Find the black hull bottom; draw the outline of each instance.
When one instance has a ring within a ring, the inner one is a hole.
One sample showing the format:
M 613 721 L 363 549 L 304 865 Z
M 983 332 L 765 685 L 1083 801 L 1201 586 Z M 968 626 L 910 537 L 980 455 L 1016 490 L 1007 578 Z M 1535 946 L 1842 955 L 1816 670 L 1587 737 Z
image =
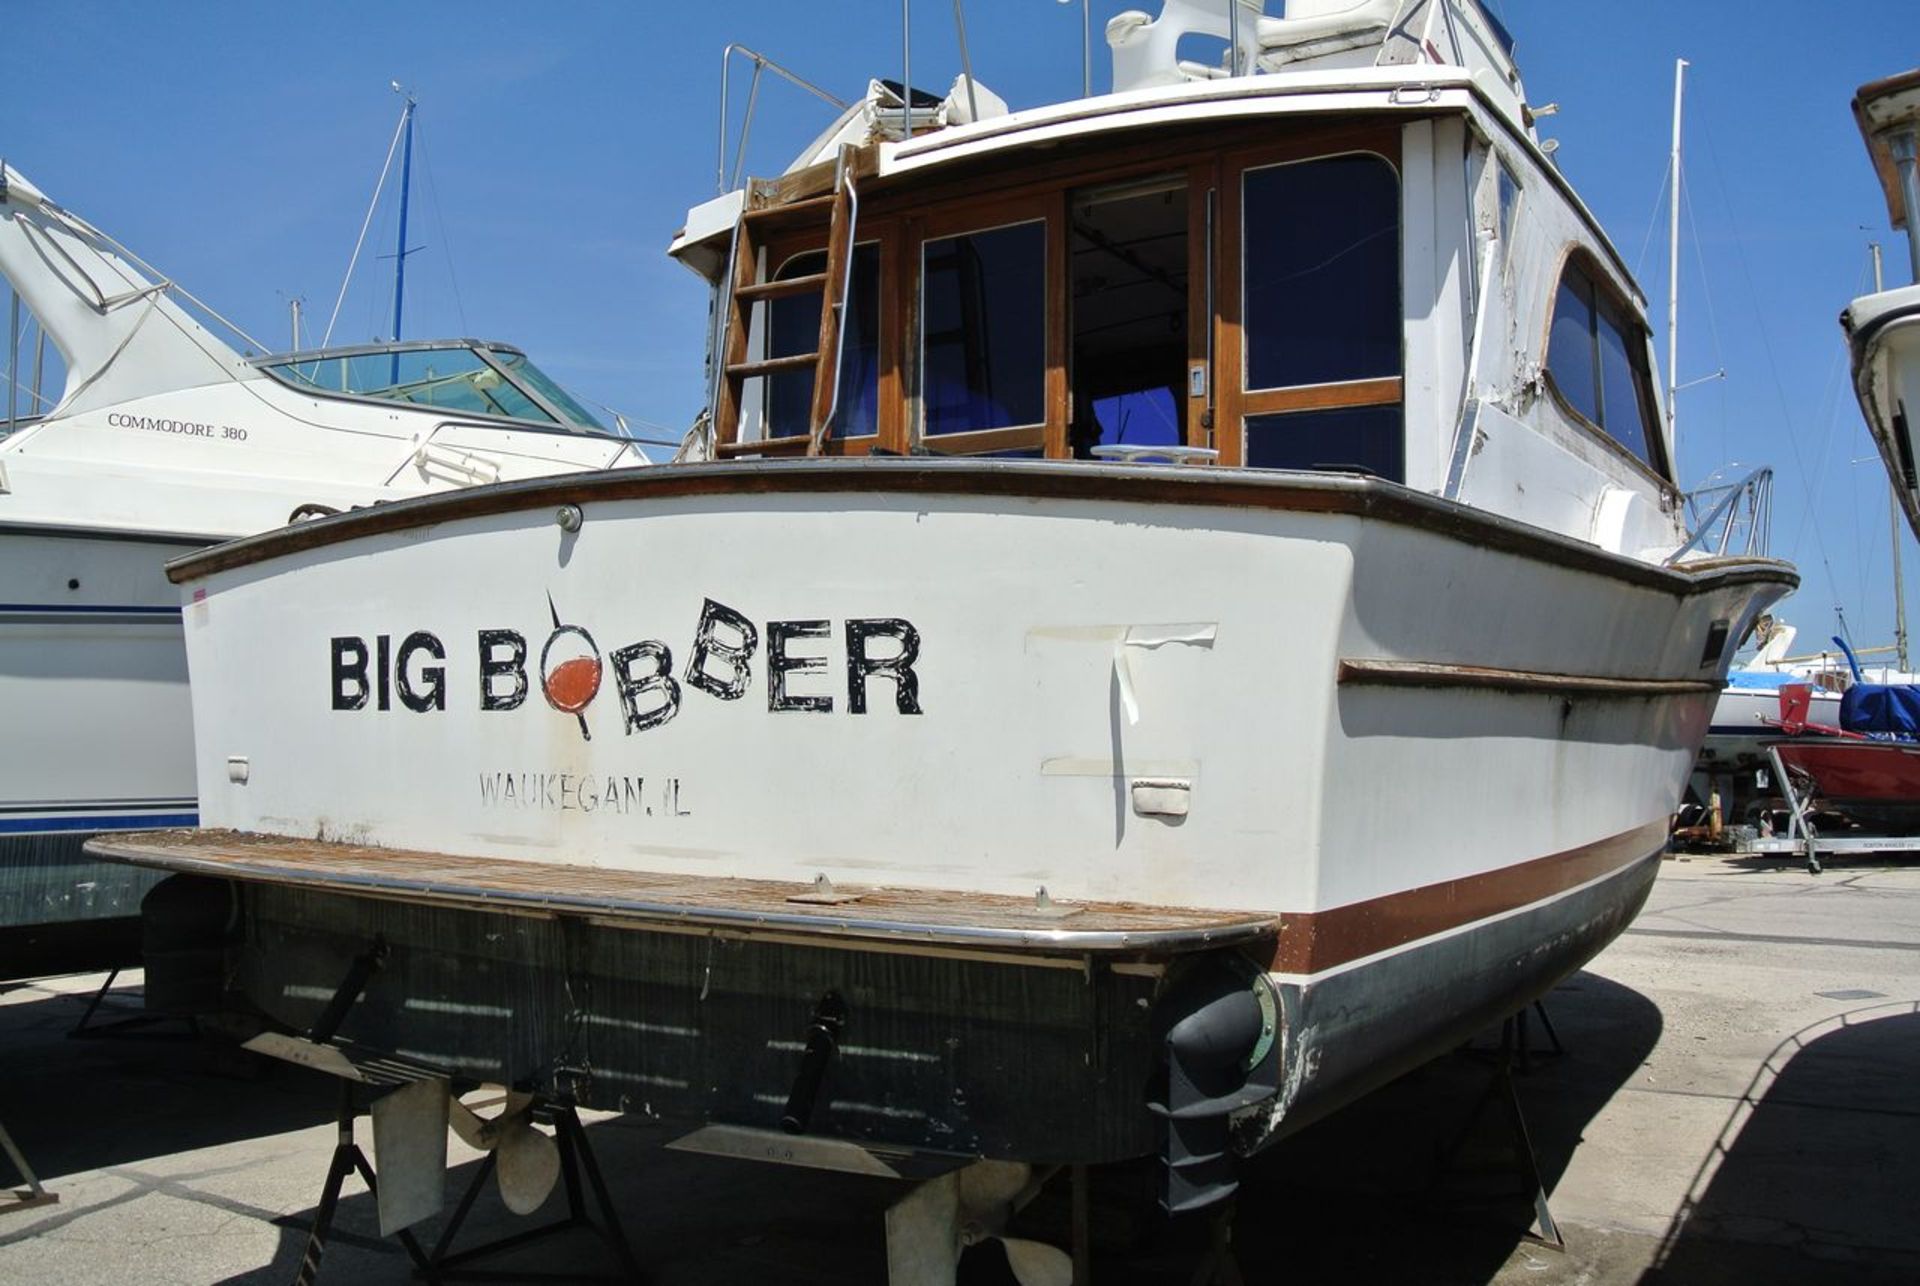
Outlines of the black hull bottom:
M 1585 888 L 1446 937 L 1435 938 L 1304 986 L 1282 985 L 1287 1027 L 1293 1038 L 1287 1057 L 1289 1082 L 1300 1086 L 1274 1117 L 1239 1140 L 1243 1149 L 1262 1146 L 1298 1129 L 1452 1049 L 1536 999 L 1585 964 L 1624 930 L 1643 906 L 1658 873 L 1661 856 L 1657 852 Z
M 143 897 L 160 879 L 160 874 L 86 856 L 80 849 L 90 834 L 11 835 L 0 839 L 0 978 L 8 979 L 132 966 L 140 962 L 139 916 Z
M 460 1076 L 532 1087 L 590 1107 L 778 1130 L 800 1075 L 811 1023 L 829 993 L 845 1008 L 844 1026 L 807 1124 L 808 1131 L 876 1146 L 1047 1162 L 1120 1160 L 1162 1151 L 1168 1138 L 1150 1104 L 1167 1095 L 1167 1034 L 1194 995 L 1235 995 L 1229 976 L 1256 978 L 1242 957 L 1218 950 L 1153 967 L 929 952 L 607 927 L 582 918 L 483 912 L 196 876 L 175 876 L 165 889 L 203 904 L 205 923 L 225 923 L 237 897 L 239 934 L 204 978 L 229 977 L 250 1003 L 295 1031 L 311 1027 L 358 957 L 380 942 L 383 961 L 338 1033 L 342 1038 L 443 1066 Z M 1307 985 L 1279 984 L 1284 1034 L 1272 1085 L 1235 1140 L 1242 1151 L 1258 1147 L 1434 1057 L 1547 990 L 1603 948 L 1638 912 L 1658 867 L 1656 855 L 1569 895 L 1383 956 Z M 176 995 L 157 948 L 149 965 L 149 991 Z M 1178 1095 L 1247 1093 L 1244 1083 L 1209 1090 L 1181 1082 Z

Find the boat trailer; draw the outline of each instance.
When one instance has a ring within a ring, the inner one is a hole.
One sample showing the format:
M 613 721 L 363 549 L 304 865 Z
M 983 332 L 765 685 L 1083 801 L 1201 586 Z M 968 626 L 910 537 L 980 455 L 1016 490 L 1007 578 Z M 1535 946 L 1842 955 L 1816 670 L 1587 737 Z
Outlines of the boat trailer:
M 1856 856 L 1877 854 L 1920 853 L 1920 835 L 1894 836 L 1856 835 L 1821 835 L 1812 820 L 1813 799 L 1810 793 L 1797 788 L 1774 746 L 1768 746 L 1766 751 L 1774 779 L 1787 808 L 1788 826 L 1785 836 L 1767 836 L 1744 841 L 1735 849 L 1735 853 L 1751 855 L 1802 855 L 1809 874 L 1821 874 L 1824 856 Z

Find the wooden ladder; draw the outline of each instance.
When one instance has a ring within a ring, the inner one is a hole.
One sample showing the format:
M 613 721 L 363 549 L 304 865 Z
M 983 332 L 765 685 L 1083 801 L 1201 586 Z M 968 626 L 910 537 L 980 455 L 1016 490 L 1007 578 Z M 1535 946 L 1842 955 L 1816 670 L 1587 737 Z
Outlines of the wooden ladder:
M 840 151 L 832 193 L 779 204 L 768 204 L 764 188 L 751 183 L 734 232 L 729 297 L 724 316 L 723 365 L 715 423 L 720 455 L 765 454 L 823 454 L 835 409 L 845 297 L 857 212 L 852 176 L 853 147 Z M 810 368 L 814 373 L 808 435 L 738 441 L 744 388 L 750 379 Z M 817 345 L 813 351 L 752 360 L 747 357 L 754 304 L 818 291 L 821 301 Z M 828 224 L 827 264 L 820 273 L 762 282 L 758 280 L 761 251 L 768 234 L 816 226 L 824 215 Z

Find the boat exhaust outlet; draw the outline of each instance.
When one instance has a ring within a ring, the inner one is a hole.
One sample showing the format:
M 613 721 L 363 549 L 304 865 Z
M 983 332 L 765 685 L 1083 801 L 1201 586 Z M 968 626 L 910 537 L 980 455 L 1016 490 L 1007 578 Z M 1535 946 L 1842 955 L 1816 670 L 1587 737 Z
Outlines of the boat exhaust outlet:
M 808 1132 L 829 1063 L 838 1046 L 846 1016 L 846 1004 L 836 991 L 828 991 L 821 997 L 812 1014 L 800 1067 L 781 1118 L 781 1128 L 790 1135 Z
M 1172 1215 L 1210 1207 L 1233 1193 L 1239 1184 L 1230 1135 L 1233 1114 L 1273 1097 L 1278 1092 L 1282 1045 L 1279 999 L 1265 971 L 1239 954 L 1225 953 L 1199 962 L 1173 984 L 1157 1006 L 1156 1020 L 1164 1030 L 1164 1081 L 1158 1097 L 1148 1105 L 1163 1120 L 1163 1208 Z

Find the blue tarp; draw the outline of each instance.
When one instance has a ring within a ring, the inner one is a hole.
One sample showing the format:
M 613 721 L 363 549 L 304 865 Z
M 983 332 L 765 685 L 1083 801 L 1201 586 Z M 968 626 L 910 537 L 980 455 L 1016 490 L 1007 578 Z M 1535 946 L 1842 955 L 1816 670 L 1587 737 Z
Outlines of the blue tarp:
M 1857 683 L 1844 694 L 1841 701 L 1840 722 L 1843 729 L 1863 733 L 1895 734 L 1910 737 L 1920 737 L 1920 685 L 1882 685 Z

